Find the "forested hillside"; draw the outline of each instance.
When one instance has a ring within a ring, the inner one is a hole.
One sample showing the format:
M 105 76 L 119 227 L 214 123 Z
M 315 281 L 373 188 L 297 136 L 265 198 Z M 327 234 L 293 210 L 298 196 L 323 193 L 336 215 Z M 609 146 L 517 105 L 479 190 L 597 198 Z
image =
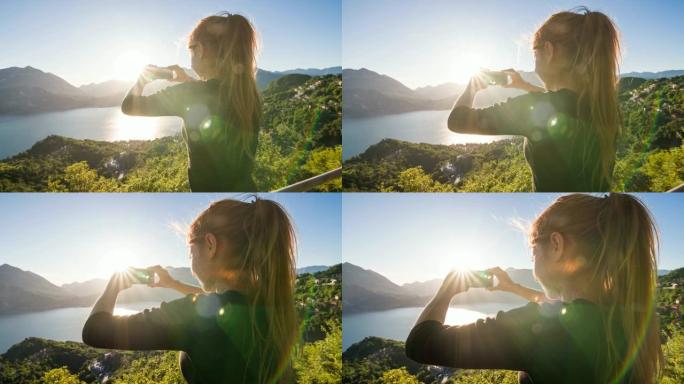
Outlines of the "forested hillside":
M 178 368 L 177 353 L 160 351 L 137 352 L 95 349 L 78 342 L 60 342 L 36 338 L 28 338 L 12 347 L 0 357 L 0 384 L 15 384 L 47 383 L 56 384 L 105 383 L 113 384 L 148 383 L 176 384 L 184 382 Z M 336 265 L 326 270 L 312 274 L 298 275 L 295 297 L 301 320 L 301 342 L 297 349 L 293 364 L 298 383 L 308 384 L 319 383 L 339 383 L 342 365 L 341 304 L 341 265 Z
M 38 142 L 29 150 L 0 162 L 0 191 L 144 191 L 148 192 L 167 191 L 189 191 L 187 176 L 187 156 L 185 146 L 180 136 L 168 137 L 147 141 L 104 142 L 52 136 Z M 259 191 L 273 190 L 341 166 L 341 75 L 329 75 L 318 77 L 294 74 L 284 76 L 272 82 L 262 94 L 264 110 L 254 173 L 254 177 Z M 317 190 L 339 190 L 342 183 L 339 179 L 320 186 Z
M 530 170 L 523 156 L 522 139 L 510 139 L 488 144 L 442 145 L 418 144 L 386 139 L 344 163 L 344 191 L 430 191 L 499 192 L 532 191 Z M 620 139 L 614 176 L 613 189 L 620 191 L 665 191 L 684 182 L 684 76 L 674 78 L 650 80 L 627 78 L 621 80 L 620 105 L 623 121 L 623 133 Z

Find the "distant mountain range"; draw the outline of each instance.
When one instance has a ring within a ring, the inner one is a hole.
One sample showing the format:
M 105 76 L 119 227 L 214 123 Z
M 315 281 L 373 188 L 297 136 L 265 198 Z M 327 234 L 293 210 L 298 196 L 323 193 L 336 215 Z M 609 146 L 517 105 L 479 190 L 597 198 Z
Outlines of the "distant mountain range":
M 391 281 L 382 275 L 374 271 L 365 269 L 350 263 L 344 263 L 342 267 L 343 271 L 343 279 L 342 284 L 344 313 L 355 313 L 425 305 L 437 291 L 443 279 L 436 279 L 399 285 Z M 526 303 L 523 299 L 506 292 L 492 292 L 482 289 L 472 289 L 467 292 L 456 296 L 452 302 L 456 304 L 491 302 L 502 303 Z M 541 290 L 541 286 L 534 280 L 531 269 L 506 269 L 508 273 L 514 281 L 528 287 Z
M 0 268 L 0 315 L 31 312 L 59 308 L 69 307 L 90 306 L 103 291 L 107 283 L 106 279 L 93 279 L 82 282 L 76 282 L 57 286 L 46 279 L 32 272 L 22 270 L 8 264 L 2 264 Z M 118 302 L 155 302 L 168 301 L 183 297 L 177 291 L 165 288 L 151 288 L 144 285 L 133 285 L 132 287 L 122 292 L 117 299 Z M 185 267 L 165 267 L 173 278 L 187 284 L 199 286 L 199 282 L 193 276 L 190 269 Z M 328 270 L 329 266 L 310 266 L 297 269 L 297 274 L 312 273 Z
M 430 86 L 411 89 L 395 79 L 364 68 L 359 69 L 343 69 L 343 113 L 345 117 L 366 117 L 425 110 L 443 110 L 451 108 L 465 87 L 464 85 L 453 83 L 447 83 L 435 86 Z M 523 91 L 498 87 L 490 87 L 478 93 L 475 102 L 476 107 L 486 106 L 523 94 Z M 534 72 L 520 72 L 524 79 L 536 85 L 542 84 Z
M 85 85 L 76 87 L 54 74 L 45 72 L 32 67 L 28 66 L 23 68 L 15 67 L 0 69 L 0 114 L 23 114 L 65 110 L 77 108 L 92 107 L 108 107 L 120 105 L 123 98 L 133 83 L 115 80 Z M 342 73 L 341 67 L 331 67 L 322 69 L 297 69 L 285 71 L 269 71 L 258 69 L 257 74 L 257 86 L 260 91 L 266 88 L 270 82 L 286 75 L 296 73 L 317 76 Z M 145 90 L 145 95 L 156 92 L 174 83 L 164 81 L 157 81 L 150 84 Z
M 342 282 L 344 314 L 348 314 L 391 309 L 405 307 L 424 306 L 437 291 L 442 283 L 442 279 L 436 279 L 399 285 L 377 272 L 349 263 L 342 263 L 342 269 L 343 277 Z M 452 302 L 454 304 L 481 303 L 502 303 L 525 304 L 525 300 L 512 294 L 504 292 L 493 292 L 478 288 L 474 288 L 456 296 Z M 534 278 L 532 270 L 510 268 L 505 270 L 515 282 L 530 288 L 541 290 L 541 286 Z M 668 274 L 668 270 L 659 270 L 657 274 L 662 275 Z
M 424 110 L 443 110 L 450 109 L 465 88 L 465 84 L 449 83 L 412 89 L 393 78 L 365 68 L 359 69 L 343 69 L 343 89 L 344 107 L 343 112 L 345 117 L 368 117 Z M 493 105 L 524 93 L 524 91 L 493 86 L 479 92 L 475 98 L 474 107 L 479 108 Z M 645 79 L 668 78 L 683 75 L 684 70 L 673 70 L 654 73 L 650 72 L 633 72 L 622 74 L 621 78 L 636 78 Z M 538 86 L 542 86 L 542 82 L 534 72 L 520 72 L 524 80 Z M 633 85 L 637 83 L 632 80 Z

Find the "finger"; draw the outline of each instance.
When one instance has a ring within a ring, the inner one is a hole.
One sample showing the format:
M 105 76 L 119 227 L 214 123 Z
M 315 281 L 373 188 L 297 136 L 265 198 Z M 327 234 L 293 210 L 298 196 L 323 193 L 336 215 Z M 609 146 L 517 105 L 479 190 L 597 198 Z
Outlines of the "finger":
M 512 68 L 510 68 L 502 70 L 502 72 L 509 73 L 517 73 L 517 71 L 516 70 Z

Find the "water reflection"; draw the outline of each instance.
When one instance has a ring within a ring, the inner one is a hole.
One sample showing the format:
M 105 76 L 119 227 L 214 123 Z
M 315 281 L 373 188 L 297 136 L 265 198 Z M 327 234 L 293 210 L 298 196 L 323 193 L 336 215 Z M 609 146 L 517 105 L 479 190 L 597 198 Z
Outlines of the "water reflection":
M 178 118 L 168 117 L 150 117 L 130 116 L 123 114 L 118 108 L 115 114 L 108 122 L 111 126 L 109 130 L 110 134 L 106 141 L 137 140 L 149 140 L 160 137 L 165 136 L 161 131 L 160 127 L 166 127 Z
M 461 308 L 449 308 L 445 321 L 445 324 L 450 325 L 463 325 L 473 323 L 479 319 L 483 319 L 489 315 L 487 314 L 472 310 Z

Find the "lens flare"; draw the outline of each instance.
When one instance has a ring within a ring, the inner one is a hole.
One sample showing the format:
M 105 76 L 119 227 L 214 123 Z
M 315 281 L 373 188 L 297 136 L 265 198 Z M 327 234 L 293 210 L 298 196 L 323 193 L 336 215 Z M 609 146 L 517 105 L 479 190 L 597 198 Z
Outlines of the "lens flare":
M 484 57 L 480 53 L 474 52 L 468 53 L 459 53 L 455 58 L 451 64 L 450 77 L 451 81 L 461 84 L 467 84 L 470 78 L 478 74 L 485 65 L 486 61 Z
M 116 58 L 113 63 L 113 77 L 118 80 L 131 81 L 136 79 L 142 71 L 146 64 L 147 65 L 149 60 L 142 54 L 138 51 L 125 51 Z

